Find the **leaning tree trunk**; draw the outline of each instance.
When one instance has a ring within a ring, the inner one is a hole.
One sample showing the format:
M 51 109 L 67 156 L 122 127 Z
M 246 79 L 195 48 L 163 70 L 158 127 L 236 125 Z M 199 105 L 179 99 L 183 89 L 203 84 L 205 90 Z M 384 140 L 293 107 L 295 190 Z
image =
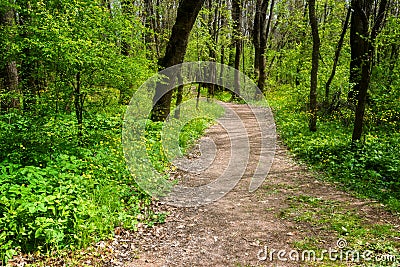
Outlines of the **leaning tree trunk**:
M 315 0 L 309 0 L 309 17 L 312 30 L 313 47 L 312 56 L 311 82 L 310 89 L 310 116 L 309 127 L 310 131 L 316 131 L 317 129 L 316 125 L 317 119 L 317 84 L 319 61 L 319 55 L 320 41 L 318 29 L 318 25 L 316 16 L 315 11 Z
M 160 61 L 160 68 L 167 68 L 182 63 L 185 55 L 190 33 L 199 12 L 205 0 L 191 1 L 193 0 L 182 0 L 179 4 L 176 20 L 172 30 L 170 38 L 167 44 L 165 55 Z M 151 118 L 154 121 L 163 121 L 169 116 L 172 96 L 172 90 L 164 93 L 163 86 L 158 82 L 154 99 L 154 106 L 152 111 Z
M 351 13 L 351 8 L 348 8 L 348 9 L 345 21 L 343 25 L 342 33 L 341 34 L 338 43 L 335 53 L 334 61 L 331 73 L 326 83 L 325 88 L 325 101 L 327 104 L 329 100 L 330 90 L 330 86 L 332 82 L 335 75 L 337 66 L 344 40 L 345 35 L 347 31 L 348 26 Z

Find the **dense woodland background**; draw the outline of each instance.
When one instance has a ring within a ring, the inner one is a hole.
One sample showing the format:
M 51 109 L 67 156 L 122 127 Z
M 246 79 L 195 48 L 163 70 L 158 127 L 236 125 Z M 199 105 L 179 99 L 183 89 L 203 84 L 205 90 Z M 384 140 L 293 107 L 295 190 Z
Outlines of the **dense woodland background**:
M 307 0 L 203 0 L 199 1 L 153 0 L 138 1 L 100 0 L 0 0 L 0 261 L 5 261 L 17 253 L 82 247 L 97 239 L 109 237 L 117 225 L 132 230 L 140 223 L 152 224 L 163 221 L 165 214 L 156 214 L 149 207 L 152 199 L 139 189 L 126 168 L 121 146 L 121 128 L 125 108 L 136 89 L 148 78 L 159 70 L 186 61 L 213 61 L 233 66 L 254 79 L 272 107 L 281 137 L 294 154 L 324 174 L 326 179 L 339 183 L 356 194 L 381 201 L 393 213 L 400 213 L 400 59 L 400 3 L 396 0 Z M 172 106 L 191 97 L 190 87 L 183 87 L 161 99 L 154 108 L 146 142 L 160 170 L 168 170 L 168 165 L 159 142 L 159 128 Z M 181 138 L 183 146 L 188 146 L 207 126 L 209 122 L 199 121 L 185 128 Z M 240 101 L 236 96 L 216 86 L 204 84 L 201 91 L 205 96 L 228 101 Z M 235 91 L 240 92 L 240 81 L 236 80 Z

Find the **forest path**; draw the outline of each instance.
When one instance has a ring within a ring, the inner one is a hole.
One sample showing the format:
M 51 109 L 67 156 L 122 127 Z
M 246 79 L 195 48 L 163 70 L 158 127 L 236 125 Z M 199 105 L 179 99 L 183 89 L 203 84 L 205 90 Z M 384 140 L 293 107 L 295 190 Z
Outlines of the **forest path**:
M 295 162 L 281 143 L 277 143 L 275 158 L 268 176 L 261 187 L 253 193 L 249 193 L 249 180 L 253 175 L 257 158 L 260 139 L 260 128 L 255 125 L 256 121 L 248 105 L 226 104 L 236 111 L 247 129 L 252 151 L 250 159 L 244 158 L 249 164 L 243 177 L 233 190 L 217 201 L 204 206 L 184 208 L 175 208 L 165 205 L 160 205 L 161 210 L 170 212 L 165 224 L 161 224 L 149 229 L 140 229 L 138 234 L 129 238 L 130 250 L 134 250 L 136 259 L 119 262 L 124 266 L 273 266 L 300 266 L 321 265 L 316 263 L 291 260 L 283 261 L 279 260 L 276 253 L 272 255 L 272 261 L 263 253 L 266 245 L 270 249 L 290 251 L 295 249 L 301 253 L 297 244 L 307 244 L 311 239 L 314 246 L 326 249 L 336 248 L 339 235 L 332 225 L 320 224 L 313 220 L 313 216 L 328 217 L 337 213 L 344 216 L 350 212 L 364 224 L 371 226 L 390 223 L 399 230 L 398 218 L 384 211 L 378 203 L 358 199 L 337 189 L 334 185 L 319 181 L 315 178 L 316 174 L 310 171 L 304 166 Z M 211 163 L 209 175 L 189 176 L 182 172 L 174 174 L 185 183 L 196 185 L 209 182 L 221 173 L 222 167 L 230 160 L 229 143 L 226 130 L 218 124 L 208 130 L 205 137 L 213 140 L 216 145 L 217 154 L 215 160 Z M 300 216 L 305 214 L 311 216 L 308 220 Z M 196 155 L 196 148 L 190 155 Z

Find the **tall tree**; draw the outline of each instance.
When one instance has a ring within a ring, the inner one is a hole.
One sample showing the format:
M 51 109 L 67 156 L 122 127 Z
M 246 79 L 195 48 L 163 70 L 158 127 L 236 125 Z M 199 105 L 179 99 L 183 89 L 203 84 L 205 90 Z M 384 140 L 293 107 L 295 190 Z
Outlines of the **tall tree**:
M 179 4 L 176 20 L 172 30 L 172 32 L 167 45 L 164 57 L 160 61 L 160 68 L 167 68 L 182 63 L 185 55 L 189 37 L 192 28 L 200 10 L 203 5 L 205 0 L 191 1 L 193 0 L 182 0 Z M 154 106 L 152 111 L 151 118 L 154 121 L 162 121 L 166 119 L 170 112 L 170 109 L 172 97 L 172 91 L 164 92 L 163 87 L 158 83 L 154 97 Z
M 310 97 L 310 116 L 309 127 L 310 131 L 316 131 L 317 129 L 316 122 L 317 124 L 317 90 L 319 59 L 320 37 L 319 38 L 318 25 L 315 9 L 315 0 L 308 0 L 309 4 L 309 17 L 312 30 L 313 47 L 312 54 L 312 62 L 311 77 L 310 94 L 309 99 Z
M 153 1 L 151 0 L 146 0 L 144 1 L 145 9 L 145 25 L 148 30 L 145 36 L 145 40 L 149 50 L 150 52 L 154 47 L 154 51 L 155 49 L 157 56 L 159 53 L 159 46 L 158 35 L 156 32 L 156 18 L 153 6 Z
M 261 13 L 261 6 L 262 0 L 257 0 L 256 2 L 256 6 L 253 25 L 252 40 L 254 48 L 254 75 L 256 80 L 258 80 L 259 72 L 259 62 L 258 58 L 260 58 L 260 37 L 261 27 L 260 23 Z
M 367 92 L 369 87 L 374 54 L 374 43 L 385 21 L 387 6 L 387 0 L 381 0 L 378 7 L 376 5 L 374 9 L 374 2 L 367 0 L 352 0 L 352 7 L 353 11 L 351 22 L 351 28 L 350 39 L 351 51 L 350 82 L 355 85 L 350 92 L 350 97 L 356 99 L 356 108 L 354 122 L 354 127 L 352 137 L 353 142 L 360 140 L 362 135 L 364 120 Z M 373 10 L 376 10 L 376 14 L 372 14 Z
M 274 5 L 275 1 L 271 0 L 270 8 L 269 12 L 268 21 L 266 16 L 268 7 L 268 0 L 263 0 L 261 8 L 260 27 L 260 47 L 259 52 L 260 54 L 258 59 L 254 59 L 259 61 L 259 69 L 258 86 L 262 93 L 264 91 L 266 76 L 266 58 L 265 54 L 269 35 L 273 12 Z
M 4 55 L 6 60 L 0 66 L 0 89 L 5 89 L 6 94 L 10 94 L 5 98 L 7 99 L 2 100 L 0 106 L 0 110 L 11 108 L 15 108 L 19 107 L 19 102 L 18 98 L 14 94 L 18 92 L 18 72 L 17 65 L 15 59 L 13 59 L 9 50 L 10 48 L 10 44 L 7 44 L 7 39 L 3 39 L 0 43 L 3 43 L 1 50 L 2 54 Z M 13 40 L 12 28 L 15 24 L 15 12 L 13 8 L 9 5 L 4 7 L 4 9 L 0 10 L 0 28 L 6 29 L 9 40 Z
M 208 13 L 207 11 L 208 17 L 208 32 L 210 36 L 210 42 L 207 42 L 209 53 L 209 60 L 213 62 L 217 62 L 217 47 L 219 36 L 219 32 L 220 28 L 219 26 L 220 22 L 220 18 L 221 0 L 217 0 L 215 5 L 213 0 L 208 0 Z M 213 97 L 215 92 L 215 82 L 206 85 L 208 91 L 207 93 L 207 97 Z M 216 73 L 217 73 L 216 66 L 213 66 L 210 70 L 211 81 L 214 81 Z
M 232 0 L 232 18 L 234 26 L 234 35 L 235 55 L 234 67 L 235 69 L 240 70 L 240 61 L 242 50 L 242 43 L 241 39 L 242 31 L 242 21 L 241 8 L 241 4 L 240 0 Z M 240 86 L 239 73 L 235 71 L 234 80 L 234 93 L 233 98 L 236 98 L 240 93 Z

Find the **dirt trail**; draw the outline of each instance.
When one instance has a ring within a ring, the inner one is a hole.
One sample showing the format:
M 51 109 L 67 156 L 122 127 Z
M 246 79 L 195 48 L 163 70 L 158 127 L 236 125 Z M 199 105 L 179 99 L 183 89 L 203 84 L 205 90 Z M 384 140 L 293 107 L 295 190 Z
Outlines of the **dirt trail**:
M 253 193 L 249 193 L 249 181 L 253 174 L 259 155 L 260 132 L 254 117 L 246 105 L 229 104 L 239 115 L 247 130 L 250 141 L 251 154 L 248 166 L 242 180 L 237 184 L 235 188 L 222 198 L 211 204 L 193 208 L 179 208 L 163 207 L 171 213 L 165 223 L 140 233 L 131 242 L 131 248 L 137 252 L 136 259 L 123 263 L 124 266 L 283 266 L 310 266 L 311 264 L 292 261 L 278 261 L 275 255 L 273 263 L 269 259 L 263 260 L 263 249 L 266 245 L 271 249 L 290 251 L 295 248 L 293 244 L 311 236 L 318 237 L 324 247 L 335 247 L 338 236 L 332 231 L 316 228 L 311 225 L 282 218 L 281 212 L 289 207 L 288 198 L 305 195 L 328 201 L 336 201 L 347 209 L 355 208 L 366 223 L 377 224 L 390 222 L 398 227 L 399 223 L 398 218 L 390 215 L 382 210 L 377 204 L 364 202 L 336 189 L 333 185 L 316 180 L 315 175 L 292 159 L 282 144 L 278 140 L 274 161 L 268 177 L 260 188 Z M 205 138 L 211 138 L 216 145 L 216 158 L 211 164 L 207 175 L 188 176 L 185 172 L 176 173 L 183 183 L 194 185 L 208 183 L 220 174 L 221 170 L 229 163 L 229 140 L 226 131 L 219 125 L 215 125 L 208 130 Z M 197 153 L 193 150 L 191 157 Z

